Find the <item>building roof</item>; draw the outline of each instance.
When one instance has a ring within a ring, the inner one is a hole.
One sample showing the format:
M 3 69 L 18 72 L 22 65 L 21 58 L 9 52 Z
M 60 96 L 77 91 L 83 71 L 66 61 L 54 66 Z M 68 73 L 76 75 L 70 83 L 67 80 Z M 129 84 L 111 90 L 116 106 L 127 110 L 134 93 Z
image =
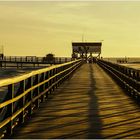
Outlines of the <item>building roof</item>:
M 72 46 L 101 46 L 103 44 L 100 42 L 72 42 Z

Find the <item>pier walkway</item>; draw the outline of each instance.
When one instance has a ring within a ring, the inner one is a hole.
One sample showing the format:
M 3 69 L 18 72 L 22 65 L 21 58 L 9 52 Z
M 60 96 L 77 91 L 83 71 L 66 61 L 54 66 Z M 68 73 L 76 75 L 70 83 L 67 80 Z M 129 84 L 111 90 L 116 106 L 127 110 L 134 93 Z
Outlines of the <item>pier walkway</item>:
M 71 78 L 66 81 L 57 89 L 54 92 L 46 101 L 41 104 L 37 111 L 35 111 L 31 118 L 24 124 L 20 127 L 17 127 L 15 131 L 14 130 L 14 135 L 9 138 L 20 139 L 20 138 L 24 139 L 28 138 L 29 139 L 33 138 L 46 139 L 55 138 L 59 139 L 66 138 L 72 139 L 73 138 L 83 139 L 88 138 L 111 138 L 115 139 L 126 138 L 140 138 L 140 108 L 132 98 L 125 93 L 115 82 L 101 67 L 96 64 L 84 64 L 75 72 Z

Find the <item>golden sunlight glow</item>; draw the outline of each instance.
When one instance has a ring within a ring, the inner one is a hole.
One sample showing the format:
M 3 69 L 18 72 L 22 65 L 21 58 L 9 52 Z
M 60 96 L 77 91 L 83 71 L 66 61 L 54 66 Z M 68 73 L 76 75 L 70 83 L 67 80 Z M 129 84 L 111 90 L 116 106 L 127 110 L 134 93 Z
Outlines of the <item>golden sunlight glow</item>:
M 4 2 L 0 1 L 0 45 L 4 45 L 6 55 L 32 55 L 43 56 L 48 53 L 52 52 L 57 56 L 71 56 L 71 41 L 82 41 L 82 36 L 84 33 L 84 41 L 98 41 L 103 40 L 102 55 L 107 57 L 124 56 L 139 56 L 140 48 L 140 17 L 139 19 L 140 11 L 140 2 L 103 2 L 91 1 L 93 2 L 44 2 L 32 2 Z

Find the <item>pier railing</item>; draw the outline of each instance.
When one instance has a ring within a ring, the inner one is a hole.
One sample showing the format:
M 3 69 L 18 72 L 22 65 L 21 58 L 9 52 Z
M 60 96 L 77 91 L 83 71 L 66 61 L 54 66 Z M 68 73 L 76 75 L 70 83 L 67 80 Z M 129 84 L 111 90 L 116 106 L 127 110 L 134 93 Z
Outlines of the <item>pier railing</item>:
M 127 66 L 124 66 L 113 63 L 102 60 L 98 60 L 98 64 L 113 76 L 126 91 L 136 99 L 140 100 L 140 70 L 135 69 L 126 67 Z
M 15 127 L 16 126 L 21 124 L 24 123 L 25 119 L 31 116 L 34 110 L 39 107 L 40 102 L 43 102 L 48 96 L 56 88 L 65 80 L 82 64 L 82 60 L 76 60 L 74 61 L 69 62 L 62 64 L 56 65 L 43 69 L 31 72 L 31 73 L 20 76 L 10 79 L 4 80 L 0 82 L 0 94 L 6 94 L 5 98 L 4 99 L 0 101 L 0 132 L 1 138 L 8 134 L 12 134 Z
M 72 61 L 73 59 L 69 57 L 56 57 L 49 59 L 51 58 L 47 59 L 46 57 L 28 56 L 3 56 L 5 57 L 0 57 L 0 68 L 9 68 L 14 67 L 18 68 L 31 67 L 38 67 L 43 66 L 41 67 L 54 64 L 60 64 Z
M 31 56 L 4 56 L 2 59 L 0 56 L 0 61 L 3 62 L 3 61 L 6 62 L 4 61 L 11 62 L 39 62 L 37 63 L 45 62 L 43 63 L 47 62 L 45 63 L 49 62 L 50 64 L 50 62 L 53 63 L 61 63 L 68 62 L 72 60 L 72 58 L 68 57 L 54 57 L 54 59 L 50 60 L 52 59 L 49 60 L 45 58 L 47 57 L 43 57 Z

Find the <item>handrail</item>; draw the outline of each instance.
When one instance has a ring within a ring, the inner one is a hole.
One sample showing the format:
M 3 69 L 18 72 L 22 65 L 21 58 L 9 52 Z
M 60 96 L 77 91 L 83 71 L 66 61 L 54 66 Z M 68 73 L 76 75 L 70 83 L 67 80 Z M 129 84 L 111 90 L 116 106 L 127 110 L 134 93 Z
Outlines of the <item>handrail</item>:
M 1 87 L 11 84 L 16 83 L 23 80 L 35 75 L 38 74 L 48 71 L 52 70 L 53 69 L 61 67 L 66 65 L 71 64 L 74 62 L 80 61 L 78 60 L 74 61 L 73 61 L 61 64 L 54 65 L 50 67 L 44 68 L 37 70 L 35 70 L 26 74 L 20 76 L 16 76 L 12 78 L 10 78 L 4 79 L 0 81 L 0 87 Z
M 38 108 L 40 102 L 44 101 L 44 99 L 48 97 L 49 94 L 62 83 L 65 79 L 69 77 L 71 73 L 72 73 L 82 64 L 82 60 L 75 60 L 77 61 L 73 61 L 62 64 L 56 65 L 51 67 L 38 70 L 29 73 L 22 76 L 15 77 L 8 80 L 3 80 L 0 82 L 0 86 L 1 88 L 7 86 L 8 90 L 8 93 L 6 99 L 1 103 L 0 104 L 0 109 L 2 109 L 6 108 L 7 110 L 6 115 L 4 115 L 2 120 L 0 123 L 0 129 L 1 137 L 3 137 L 4 133 L 8 133 L 11 135 L 15 126 L 21 123 L 24 123 L 25 117 L 31 115 L 35 107 Z M 17 83 L 20 85 L 18 89 L 19 90 L 14 90 Z
M 56 74 L 48 79 L 36 85 L 31 88 L 30 88 L 23 93 L 19 95 L 12 99 L 0 104 L 0 109 L 5 106 L 18 100 L 24 96 L 29 92 L 34 89 L 42 85 L 43 84 L 44 84 L 57 76 L 63 73 L 69 69 L 71 68 L 69 68 L 65 70 L 57 74 Z M 35 75 L 35 73 L 38 74 L 38 71 L 37 71 L 31 76 Z M 20 81 L 15 81 L 18 82 Z M 56 68 L 55 66 L 54 68 Z M 12 84 L 11 82 L 10 84 Z M 62 64 L 62 66 L 63 66 L 63 65 Z M 50 70 L 51 70 L 51 69 L 50 68 Z M 39 71 L 40 71 L 40 70 L 39 69 Z M 23 77 L 24 77 L 24 76 L 23 75 Z M 17 78 L 18 80 L 18 77 Z M 27 78 L 27 77 L 26 76 L 26 78 Z M 13 77 L 13 79 L 14 79 L 14 78 Z M 20 80 L 21 82 L 21 79 Z M 22 78 L 22 80 L 23 80 L 23 79 Z
M 140 70 L 138 69 L 127 67 L 128 66 L 121 65 L 114 63 L 99 59 L 99 62 L 103 62 L 111 66 L 115 67 L 116 70 L 120 71 L 126 75 L 135 79 L 139 81 L 140 81 Z
M 98 64 L 104 69 L 108 72 L 114 77 L 115 77 L 115 78 L 123 88 L 124 89 L 132 96 L 136 99 L 140 99 L 140 70 L 134 69 L 129 68 L 125 66 L 123 66 L 109 62 L 102 60 L 98 60 Z

